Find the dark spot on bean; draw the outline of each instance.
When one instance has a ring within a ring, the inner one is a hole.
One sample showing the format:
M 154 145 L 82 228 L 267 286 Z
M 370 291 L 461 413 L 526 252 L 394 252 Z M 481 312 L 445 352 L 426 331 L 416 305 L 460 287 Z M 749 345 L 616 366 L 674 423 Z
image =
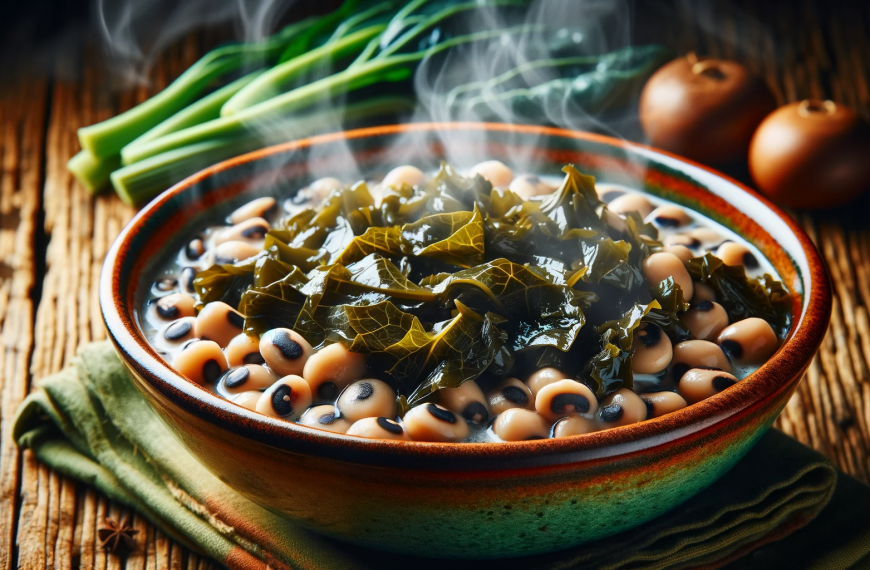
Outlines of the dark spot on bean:
M 177 280 L 173 278 L 165 277 L 156 280 L 155 284 L 155 288 L 160 291 L 164 292 L 173 290 L 177 284 Z
M 714 306 L 712 301 L 704 300 L 697 304 L 696 309 L 702 312 L 707 312 L 713 309 Z
M 602 421 L 609 422 L 614 422 L 619 420 L 623 417 L 624 411 L 620 404 L 611 404 L 601 408 L 600 413 L 600 417 Z
M 572 410 L 581 413 L 586 413 L 590 408 L 590 403 L 587 397 L 580 394 L 570 393 L 557 394 L 552 400 L 550 407 L 554 413 L 570 413 Z
M 722 391 L 729 387 L 733 386 L 737 382 L 733 379 L 728 377 L 722 376 L 716 376 L 712 381 L 712 385 L 714 389 L 718 392 Z
M 203 368 L 203 379 L 210 383 L 213 383 L 221 376 L 222 372 L 221 368 L 218 362 L 214 359 L 210 359 L 204 363 Z
M 509 401 L 516 404 L 524 405 L 528 403 L 528 394 L 522 389 L 516 386 L 507 386 L 502 391 L 503 396 Z
M 386 431 L 393 434 L 397 435 L 401 435 L 404 431 L 402 427 L 397 423 L 387 418 L 383 417 L 378 417 L 376 421 L 379 426 Z
M 194 288 L 193 283 L 197 273 L 195 269 L 191 267 L 185 267 L 181 272 L 181 283 L 182 287 L 186 292 L 190 293 L 194 293 Z
M 191 329 L 191 324 L 187 320 L 182 322 L 177 322 L 170 325 L 164 332 L 164 339 L 171 341 L 175 341 L 179 340 L 189 333 Z
M 192 344 L 200 340 L 202 340 L 198 338 L 194 338 L 189 340 L 183 345 L 182 346 L 181 350 L 183 351 L 190 347 Z
M 236 388 L 241 386 L 248 380 L 250 373 L 248 369 L 244 367 L 240 367 L 233 370 L 224 377 L 224 385 L 228 388 Z
M 426 405 L 426 411 L 431 415 L 437 419 L 451 424 L 456 423 L 457 419 L 455 415 L 448 410 L 439 407 L 434 404 L 430 403 Z
M 230 264 L 234 264 L 237 260 L 236 258 L 223 255 L 215 255 L 215 263 L 219 265 Z
M 700 247 L 701 245 L 701 241 L 696 238 L 689 238 L 687 242 L 683 245 L 691 249 L 696 249 Z
M 269 229 L 270 228 L 259 225 L 255 225 L 244 229 L 241 233 L 241 236 L 248 238 L 261 239 L 265 236 Z
M 259 352 L 255 351 L 247 354 L 242 359 L 245 364 L 257 364 L 261 365 L 265 363 L 265 360 Z
M 660 342 L 662 331 L 658 326 L 650 324 L 638 332 L 639 338 L 644 346 L 648 348 L 654 347 Z
M 674 228 L 679 227 L 680 221 L 677 219 L 665 216 L 658 216 L 654 219 L 658 225 L 665 228 Z
M 606 204 L 614 200 L 625 193 L 621 191 L 615 190 L 611 190 L 604 193 L 601 198 Z
M 331 400 L 335 398 L 337 390 L 336 385 L 332 382 L 324 382 L 317 388 L 318 397 L 323 400 Z
M 743 256 L 743 264 L 746 268 L 751 269 L 755 269 L 759 267 L 759 263 L 755 256 L 750 252 L 746 252 Z
M 364 382 L 356 385 L 356 393 L 353 397 L 353 401 L 365 400 L 369 398 L 373 395 L 374 391 L 373 387 L 369 382 Z
M 205 247 L 201 239 L 195 238 L 188 243 L 185 248 L 185 254 L 188 259 L 195 260 L 202 256 L 205 251 Z
M 230 324 L 235 328 L 242 329 L 244 325 L 245 318 L 241 314 L 234 311 L 227 311 L 227 319 Z
M 472 423 L 479 424 L 485 423 L 488 419 L 489 415 L 485 406 L 480 402 L 472 402 L 465 407 L 465 408 L 462 412 L 462 416 L 468 421 Z
M 653 416 L 654 412 L 654 406 L 652 401 L 645 399 L 641 398 L 644 403 L 646 407 L 647 413 L 647 418 L 651 418 Z
M 299 359 L 303 353 L 302 346 L 297 342 L 293 340 L 287 332 L 283 331 L 278 331 L 273 334 L 271 343 L 278 348 L 284 358 L 291 360 Z
M 317 418 L 317 423 L 324 425 L 330 425 L 334 423 L 338 418 L 337 414 L 333 412 L 323 414 Z
M 286 384 L 282 384 L 276 388 L 271 397 L 271 404 L 273 409 L 281 416 L 287 416 L 293 413 L 292 396 L 292 388 Z
M 672 366 L 672 376 L 674 381 L 679 382 L 682 377 L 686 374 L 690 368 L 687 364 L 681 363 L 677 363 Z
M 174 318 L 178 315 L 179 311 L 177 307 L 173 305 L 169 304 L 169 302 L 162 299 L 156 303 L 156 310 L 159 315 L 164 318 L 170 319 Z
M 743 354 L 742 346 L 737 341 L 726 339 L 720 343 L 720 347 L 727 357 L 732 360 L 741 358 Z

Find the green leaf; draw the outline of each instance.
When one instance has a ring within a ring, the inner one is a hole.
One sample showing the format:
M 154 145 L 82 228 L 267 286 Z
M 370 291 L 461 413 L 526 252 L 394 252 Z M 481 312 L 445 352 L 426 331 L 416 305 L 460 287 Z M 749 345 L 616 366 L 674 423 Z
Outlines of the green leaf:
M 672 277 L 668 277 L 657 284 L 651 286 L 651 292 L 653 296 L 658 302 L 662 310 L 674 313 L 681 313 L 687 311 L 690 307 L 690 303 L 684 300 L 683 293 L 680 285 L 676 283 Z
M 306 300 L 306 295 L 300 292 L 300 282 L 298 274 L 292 273 L 280 280 L 263 287 L 250 288 L 242 294 L 238 309 L 245 317 L 244 329 L 247 334 L 259 336 L 268 330 L 279 327 L 292 328 L 295 324 L 300 311 Z
M 402 239 L 401 230 L 396 226 L 389 227 L 370 227 L 361 235 L 354 238 L 333 262 L 342 265 L 348 265 L 362 259 L 372 253 L 377 253 L 383 256 L 402 255 Z
M 484 227 L 482 214 L 475 203 L 473 213 L 464 211 L 427 216 L 412 224 L 407 224 L 402 227 L 401 234 L 410 254 L 421 257 L 432 257 L 444 262 L 464 267 L 468 267 L 482 263 L 484 256 Z
M 613 342 L 617 335 L 616 330 L 608 329 L 602 337 L 603 349 L 587 362 L 583 375 L 595 389 L 597 398 L 601 399 L 622 388 L 633 388 L 633 377 L 631 369 L 631 352 L 622 349 Z
M 377 304 L 365 306 L 344 306 L 343 309 L 350 327 L 357 333 L 349 350 L 368 354 L 386 351 L 389 347 L 401 341 L 410 329 L 416 317 L 399 309 L 391 301 L 386 301 Z
M 271 232 L 266 235 L 264 242 L 264 249 L 270 249 L 275 248 L 278 259 L 286 263 L 298 266 L 302 271 L 307 272 L 319 265 L 324 256 L 320 251 L 302 247 L 292 247 L 277 239 Z
M 201 305 L 216 301 L 224 302 L 232 306 L 237 306 L 243 292 L 254 283 L 255 267 L 260 258 L 251 258 L 239 264 L 216 264 L 198 273 L 193 282 L 194 289 L 198 295 Z

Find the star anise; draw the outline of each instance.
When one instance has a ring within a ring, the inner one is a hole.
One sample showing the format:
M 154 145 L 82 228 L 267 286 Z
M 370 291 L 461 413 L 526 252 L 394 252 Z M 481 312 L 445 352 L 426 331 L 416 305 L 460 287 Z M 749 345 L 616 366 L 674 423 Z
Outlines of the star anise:
M 119 523 L 111 518 L 106 518 L 104 522 L 104 527 L 98 529 L 97 533 L 103 547 L 110 552 L 117 554 L 120 550 L 131 551 L 136 549 L 137 543 L 133 536 L 140 531 L 133 528 L 129 521 L 129 516 Z

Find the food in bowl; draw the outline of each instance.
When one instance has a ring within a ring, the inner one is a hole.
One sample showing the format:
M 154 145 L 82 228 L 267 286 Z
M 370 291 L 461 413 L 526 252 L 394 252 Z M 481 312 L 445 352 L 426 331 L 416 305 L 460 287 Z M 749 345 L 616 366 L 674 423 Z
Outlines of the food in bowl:
M 562 177 L 515 175 L 507 165 L 491 159 L 461 174 L 445 163 L 433 174 L 410 165 L 398 166 L 381 179 L 355 182 L 323 177 L 285 199 L 257 198 L 189 239 L 174 261 L 161 269 L 142 312 L 141 325 L 151 342 L 183 376 L 248 409 L 315 428 L 369 438 L 439 442 L 511 441 L 580 435 L 664 416 L 730 388 L 772 356 L 789 329 L 792 299 L 762 255 L 733 232 L 682 206 L 623 187 L 599 184 L 569 164 Z

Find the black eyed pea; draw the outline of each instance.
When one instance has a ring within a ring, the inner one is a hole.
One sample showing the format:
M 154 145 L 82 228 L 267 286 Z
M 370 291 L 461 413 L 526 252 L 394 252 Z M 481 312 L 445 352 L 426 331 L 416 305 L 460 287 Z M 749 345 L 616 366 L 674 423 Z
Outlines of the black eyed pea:
M 728 265 L 741 265 L 750 270 L 756 269 L 760 266 L 758 260 L 752 252 L 744 245 L 734 242 L 729 241 L 722 244 L 716 249 L 716 256 Z
M 183 350 L 177 354 L 173 361 L 173 366 L 179 373 L 198 384 L 203 385 L 215 383 L 228 368 L 224 354 L 218 344 L 213 341 L 205 340 L 198 340 L 188 343 Z
M 642 218 L 646 218 L 653 210 L 654 208 L 647 198 L 641 194 L 636 192 L 630 192 L 618 197 L 608 203 L 608 209 L 613 212 L 624 215 L 633 212 L 638 213 Z
M 431 403 L 426 403 L 411 408 L 405 415 L 403 419 L 404 428 L 410 438 L 417 441 L 442 442 L 454 442 L 463 440 L 468 437 L 469 429 L 467 422 L 442 406 Z
M 626 220 L 624 217 L 612 211 L 605 207 L 602 212 L 601 218 L 605 223 L 618 232 L 624 232 L 628 228 Z
M 347 434 L 363 437 L 377 439 L 402 440 L 409 440 L 410 438 L 401 424 L 394 420 L 386 417 L 367 417 L 356 422 L 348 429 Z
M 244 316 L 240 313 L 225 303 L 218 301 L 214 301 L 205 305 L 200 311 L 196 318 L 196 333 L 199 338 L 213 340 L 223 347 L 228 345 L 231 340 L 243 331 L 244 323 Z
M 164 293 L 172 291 L 178 286 L 178 282 L 175 278 L 167 277 L 157 278 L 152 288 L 159 293 Z
M 723 307 L 717 303 L 710 301 L 702 301 L 693 303 L 690 310 L 680 315 L 680 320 L 689 330 L 695 339 L 711 341 L 715 341 L 720 333 L 728 326 L 728 317 L 727 313 Z
M 282 378 L 270 386 L 261 396 L 256 406 L 256 411 L 269 416 L 292 419 L 303 413 L 312 404 L 312 396 L 310 387 L 304 379 L 296 375 L 289 375 Z
M 725 354 L 719 346 L 711 342 L 703 340 L 690 340 L 678 343 L 674 348 L 674 354 L 671 366 L 671 374 L 674 381 L 679 382 L 683 375 L 690 369 L 699 368 L 731 372 L 731 365 Z
M 717 246 L 723 241 L 723 237 L 713 229 L 704 227 L 700 227 L 698 228 L 694 228 L 688 231 L 687 235 L 699 241 L 703 245 L 707 246 L 708 248 Z
M 612 202 L 621 196 L 626 195 L 626 191 L 620 187 L 612 184 L 602 183 L 596 183 L 595 188 L 596 193 L 599 199 L 606 204 Z M 624 213 L 623 211 L 618 213 Z
M 508 189 L 524 200 L 528 200 L 534 197 L 550 194 L 556 189 L 548 184 L 535 175 L 522 175 L 517 177 L 509 184 Z
M 602 426 L 609 428 L 637 423 L 647 419 L 647 406 L 640 397 L 630 389 L 622 388 L 611 394 L 602 401 L 597 414 L 597 419 Z
M 206 252 L 206 246 L 202 239 L 198 238 L 194 238 L 184 247 L 184 254 L 189 261 L 196 261 Z
M 216 246 L 225 243 L 235 241 L 251 243 L 255 244 L 262 241 L 267 233 L 270 229 L 269 223 L 263 218 L 256 217 L 244 221 L 230 227 L 219 230 L 214 235 L 213 242 Z
M 489 160 L 477 164 L 469 170 L 469 177 L 472 178 L 478 174 L 491 183 L 494 188 L 508 188 L 514 177 L 513 173 L 509 167 L 500 161 L 496 160 Z
M 632 343 L 632 372 L 639 374 L 658 374 L 666 369 L 673 356 L 673 348 L 670 339 L 657 325 L 649 323 L 643 323 L 635 332 Z
M 262 393 L 259 391 L 249 391 L 245 392 L 242 392 L 234 396 L 231 400 L 232 402 L 249 410 L 256 411 L 256 406 Z
M 591 433 L 599 430 L 600 428 L 594 420 L 581 416 L 576 415 L 563 418 L 557 421 L 554 425 L 551 431 L 551 437 L 555 438 L 566 437 Z
M 195 291 L 193 283 L 197 275 L 196 269 L 190 266 L 182 268 L 179 281 L 182 291 L 192 295 Z
M 265 360 L 262 356 L 259 350 L 260 340 L 256 337 L 241 333 L 231 339 L 225 348 L 225 352 L 229 365 L 232 367 L 242 366 L 246 364 L 264 364 Z
M 526 381 L 526 383 L 533 397 L 537 396 L 537 393 L 544 387 L 550 384 L 566 379 L 570 379 L 569 375 L 563 373 L 557 369 L 552 367 L 546 367 L 538 370 L 530 375 Z
M 736 322 L 722 330 L 718 337 L 719 346 L 732 361 L 742 364 L 760 364 L 769 359 L 777 350 L 779 343 L 776 335 L 772 328 L 765 320 L 755 317 L 751 317 Z
M 336 178 L 332 177 L 325 177 L 313 181 L 308 187 L 307 191 L 312 206 L 317 206 L 327 198 L 333 191 L 342 188 L 342 182 Z
M 490 415 L 488 401 L 475 381 L 471 380 L 465 382 L 456 388 L 445 388 L 438 391 L 441 405 L 451 411 L 459 415 L 469 422 L 478 425 L 488 422 Z
M 303 376 L 311 387 L 314 397 L 318 400 L 333 400 L 352 382 L 365 377 L 367 370 L 365 355 L 348 351 L 343 345 L 336 343 L 325 347 L 312 354 L 306 362 L 303 371 Z M 269 362 L 269 356 L 264 352 L 267 362 Z
M 675 283 L 680 285 L 685 300 L 690 301 L 693 296 L 694 284 L 689 274 L 682 261 L 677 256 L 672 253 L 664 252 L 657 252 L 646 258 L 642 263 L 642 271 L 647 281 L 652 285 L 657 285 L 668 277 L 672 277 Z
M 694 290 L 693 301 L 696 303 L 707 301 L 716 302 L 716 294 L 713 288 L 705 283 L 702 283 L 698 281 L 693 281 Z
M 417 167 L 409 165 L 404 165 L 395 168 L 388 172 L 381 183 L 383 187 L 399 186 L 406 183 L 409 186 L 414 186 L 422 184 L 426 178 L 424 173 Z
M 160 336 L 162 343 L 170 347 L 179 346 L 196 337 L 195 323 L 196 317 L 185 317 L 172 322 L 165 328 Z
M 164 321 L 171 321 L 182 318 L 195 316 L 195 299 L 190 295 L 183 293 L 174 293 L 156 299 L 151 305 L 153 308 L 153 312 L 157 319 Z
M 390 386 L 381 380 L 373 379 L 364 379 L 350 384 L 342 391 L 336 403 L 340 415 L 352 423 L 367 417 L 392 417 L 396 415 L 396 393 Z
M 261 249 L 243 241 L 227 241 L 217 246 L 214 251 L 215 257 L 214 262 L 217 264 L 229 264 L 248 259 L 260 253 Z
M 500 414 L 509 409 L 520 408 L 530 410 L 534 410 L 534 397 L 530 391 L 529 387 L 516 378 L 508 378 L 495 387 L 486 395 L 489 402 L 490 411 L 492 415 Z
M 594 393 L 585 385 L 577 381 L 569 379 L 560 381 L 547 385 L 540 389 L 535 397 L 535 408 L 538 414 L 546 420 L 551 423 L 563 417 L 584 414 L 593 414 L 597 411 L 598 403 Z
M 353 423 L 340 416 L 338 411 L 333 404 L 328 405 L 319 405 L 311 407 L 303 413 L 298 423 L 308 426 L 338 433 L 346 433 Z
M 678 389 L 680 393 L 686 401 L 692 404 L 699 402 L 716 394 L 737 383 L 738 379 L 731 374 L 723 371 L 696 368 L 688 371 L 683 375 L 679 383 Z
M 693 220 L 684 209 L 678 206 L 670 205 L 664 205 L 655 209 L 646 216 L 646 222 L 652 222 L 660 228 L 677 228 L 689 225 Z
M 518 408 L 512 408 L 498 415 L 493 425 L 493 432 L 504 441 L 521 441 L 548 438 L 550 430 L 550 423 L 539 414 L 534 411 Z
M 667 247 L 670 246 L 683 246 L 690 249 L 698 249 L 701 245 L 701 241 L 685 233 L 675 233 L 665 236 L 662 240 L 663 245 Z
M 269 367 L 280 375 L 288 375 L 292 374 L 306 376 L 303 372 L 307 363 L 314 352 L 310 344 L 300 335 L 292 330 L 284 328 L 278 328 L 267 331 L 259 340 L 259 352 Z M 328 399 L 334 399 L 335 395 Z
M 249 364 L 240 367 L 232 368 L 222 375 L 218 383 L 217 388 L 218 392 L 232 395 L 248 391 L 262 391 L 268 388 L 278 380 L 278 377 L 269 370 L 262 366 L 254 364 Z
M 239 224 L 253 218 L 263 218 L 266 214 L 274 209 L 277 201 L 271 197 L 263 197 L 251 201 L 234 211 L 229 217 L 230 224 Z
M 673 254 L 680 259 L 684 263 L 694 258 L 695 254 L 686 246 L 682 245 L 671 245 L 663 247 L 662 251 Z
M 647 408 L 647 419 L 656 418 L 674 412 L 687 406 L 686 400 L 679 394 L 675 392 L 663 391 L 664 392 L 645 393 L 640 396 Z

